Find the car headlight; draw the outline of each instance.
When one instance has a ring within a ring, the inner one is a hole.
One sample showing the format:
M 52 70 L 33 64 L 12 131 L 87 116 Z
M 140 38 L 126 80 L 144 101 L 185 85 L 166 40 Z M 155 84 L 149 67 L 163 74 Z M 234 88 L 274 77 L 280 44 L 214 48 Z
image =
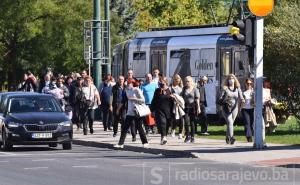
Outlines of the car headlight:
M 71 122 L 69 121 L 65 121 L 58 124 L 60 125 L 58 126 L 69 127 L 71 126 Z
M 20 124 L 22 123 L 10 122 L 9 122 L 8 125 L 9 128 L 16 128 L 22 125 Z

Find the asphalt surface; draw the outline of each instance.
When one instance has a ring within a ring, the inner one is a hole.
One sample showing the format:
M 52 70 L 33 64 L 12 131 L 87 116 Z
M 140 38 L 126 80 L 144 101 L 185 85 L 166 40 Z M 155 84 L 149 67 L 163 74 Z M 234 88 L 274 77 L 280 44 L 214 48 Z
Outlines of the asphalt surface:
M 15 148 L 14 152 L 4 152 L 0 150 L 0 185 L 94 185 L 148 185 L 152 184 L 175 185 L 186 185 L 203 184 L 207 185 L 216 184 L 259 184 L 264 185 L 268 184 L 277 185 L 295 185 L 300 183 L 300 168 L 281 168 L 259 167 L 252 167 L 244 165 L 230 164 L 225 164 L 200 160 L 191 158 L 169 158 L 159 155 L 140 153 L 128 151 L 73 145 L 73 150 L 67 151 L 62 150 L 60 146 L 57 148 L 52 148 L 36 146 L 32 147 L 24 146 Z

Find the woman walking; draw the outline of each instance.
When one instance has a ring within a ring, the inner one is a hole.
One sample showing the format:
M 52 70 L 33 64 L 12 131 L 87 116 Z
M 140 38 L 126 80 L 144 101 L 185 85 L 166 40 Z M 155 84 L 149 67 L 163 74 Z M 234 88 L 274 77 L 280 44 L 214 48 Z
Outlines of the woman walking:
M 181 94 L 184 100 L 185 104 L 185 114 L 184 119 L 185 117 L 185 132 L 186 137 L 184 142 L 186 143 L 189 142 L 194 143 L 195 141 L 194 135 L 195 135 L 195 117 L 201 113 L 200 106 L 200 101 L 199 103 L 200 95 L 199 91 L 194 85 L 193 79 L 190 75 L 185 78 L 185 85 Z
M 83 86 L 84 80 L 82 77 L 78 77 L 76 81 L 76 83 L 74 89 L 74 93 L 72 97 L 73 109 L 74 113 L 73 114 L 72 121 L 74 125 L 74 122 L 77 126 L 77 130 L 79 130 L 83 125 L 85 117 L 84 116 L 85 111 L 84 98 L 84 94 L 82 90 Z
M 183 86 L 181 77 L 177 74 L 175 74 L 172 79 L 172 85 L 170 86 L 170 90 L 173 95 L 175 94 L 179 96 L 181 96 L 180 95 L 182 91 Z M 172 116 L 172 122 L 171 127 L 172 125 L 172 131 L 171 136 L 174 137 L 175 137 L 175 131 L 178 126 L 179 128 L 179 132 L 178 139 L 182 139 L 182 135 L 184 122 L 183 115 L 178 118 L 175 117 L 177 116 Z M 174 111 L 174 106 L 173 109 Z
M 243 93 L 243 94 L 245 101 L 242 108 L 242 114 L 245 126 L 244 124 L 244 126 L 245 134 L 248 142 L 252 142 L 253 133 L 254 113 L 254 90 L 252 86 L 252 80 L 249 78 L 248 78 L 245 83 L 246 89 Z
M 82 90 L 83 91 L 86 103 L 85 118 L 83 128 L 84 135 L 88 134 L 87 133 L 87 123 L 89 123 L 89 125 L 90 133 L 93 134 L 94 132 L 93 128 L 94 116 L 94 112 L 97 107 L 101 104 L 100 102 L 100 98 L 99 93 L 96 87 L 93 83 L 93 81 L 92 77 L 89 76 L 85 77 L 86 85 L 86 86 L 83 87 Z
M 242 103 L 245 103 L 242 92 L 240 88 L 240 84 L 234 74 L 229 74 L 224 82 L 221 97 L 218 102 L 222 105 L 223 115 L 227 123 L 226 142 L 228 144 L 234 144 L 235 140 L 234 135 L 234 129 L 233 125 L 236 118 L 238 114 L 239 108 L 239 102 L 242 101 Z
M 169 89 L 166 77 L 160 77 L 159 82 L 158 81 L 159 88 L 155 90 L 153 99 L 151 103 L 151 112 L 155 112 L 155 118 L 161 134 L 161 145 L 165 145 L 167 142 L 167 137 L 166 139 L 167 133 L 167 128 L 171 120 L 171 113 L 173 101 L 170 89 Z
M 142 123 L 143 117 L 138 117 L 135 112 L 135 104 L 138 103 L 144 103 L 145 99 L 142 92 L 138 87 L 139 86 L 138 82 L 133 79 L 128 79 L 127 84 L 126 95 L 128 100 L 126 117 L 125 120 L 124 124 L 122 126 L 121 135 L 119 141 L 117 145 L 114 145 L 115 148 L 123 148 L 128 129 L 131 126 L 135 123 L 135 125 L 139 133 L 142 143 L 145 148 L 148 148 L 148 143 L 145 132 L 142 126 Z

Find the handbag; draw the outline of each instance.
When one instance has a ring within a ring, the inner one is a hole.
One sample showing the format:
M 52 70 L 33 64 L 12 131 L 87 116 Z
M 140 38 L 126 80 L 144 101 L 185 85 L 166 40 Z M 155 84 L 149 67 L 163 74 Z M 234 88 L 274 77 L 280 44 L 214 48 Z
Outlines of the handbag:
M 85 102 L 86 107 L 91 108 L 93 108 L 95 104 L 95 101 L 88 99 L 86 99 Z M 91 98 L 91 86 L 90 89 L 90 94 L 89 98 Z
M 146 122 L 148 126 L 154 126 L 155 125 L 155 121 L 154 117 L 150 114 L 146 116 Z
M 136 103 L 135 105 L 134 103 L 136 116 L 140 117 L 144 117 L 150 114 L 151 112 L 149 107 L 145 104 L 140 104 Z

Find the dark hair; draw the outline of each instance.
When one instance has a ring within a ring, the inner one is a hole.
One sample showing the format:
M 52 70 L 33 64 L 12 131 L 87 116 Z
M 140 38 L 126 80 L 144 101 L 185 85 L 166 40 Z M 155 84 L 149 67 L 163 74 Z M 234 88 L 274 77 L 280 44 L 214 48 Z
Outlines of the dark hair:
M 160 70 L 159 69 L 158 67 L 153 67 L 152 71 L 156 70 Z
M 253 80 L 251 78 L 247 78 L 245 81 L 246 84 L 249 80 L 250 81 L 253 83 Z
M 77 81 L 81 80 L 85 80 L 81 77 L 77 77 Z
M 26 73 L 26 75 L 29 75 L 27 76 L 32 75 L 32 73 L 29 69 Z
M 107 80 L 111 81 L 112 80 L 112 76 L 109 74 L 108 73 L 105 77 L 105 80 Z
M 52 76 L 50 80 L 52 82 L 57 80 L 57 78 L 53 76 Z
M 72 79 L 73 81 L 73 77 L 71 76 L 67 76 L 66 81 L 69 81 L 67 80 Z

